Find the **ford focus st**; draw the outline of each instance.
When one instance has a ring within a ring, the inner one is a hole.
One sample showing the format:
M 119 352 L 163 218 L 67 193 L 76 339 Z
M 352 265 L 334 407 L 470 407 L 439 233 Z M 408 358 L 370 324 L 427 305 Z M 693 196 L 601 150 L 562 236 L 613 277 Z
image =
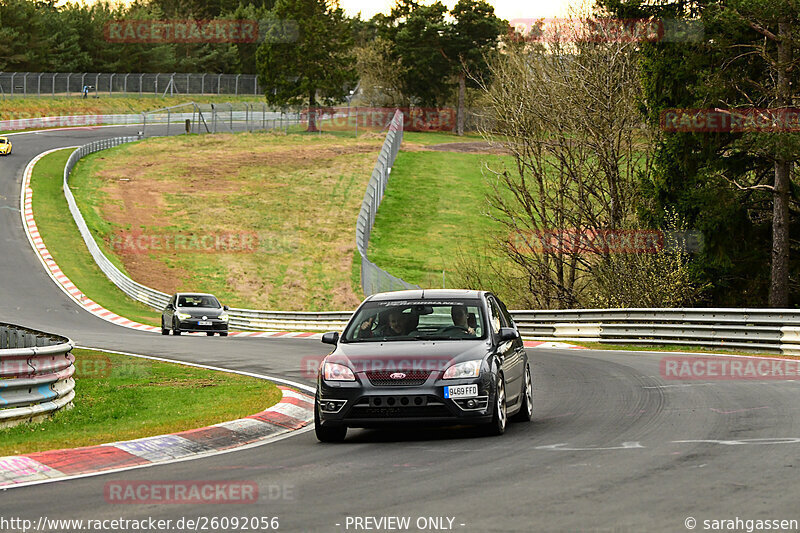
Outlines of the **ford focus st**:
M 503 434 L 509 417 L 529 422 L 533 411 L 533 390 L 530 364 L 521 339 L 512 319 L 502 302 L 491 293 L 479 291 L 433 290 L 414 290 L 376 294 L 366 299 L 356 311 L 340 337 L 338 333 L 326 333 L 321 341 L 337 346 L 333 352 L 324 358 L 319 368 L 315 401 L 315 427 L 317 438 L 324 442 L 344 441 L 348 427 L 376 427 L 401 424 L 452 425 L 482 425 L 489 434 Z

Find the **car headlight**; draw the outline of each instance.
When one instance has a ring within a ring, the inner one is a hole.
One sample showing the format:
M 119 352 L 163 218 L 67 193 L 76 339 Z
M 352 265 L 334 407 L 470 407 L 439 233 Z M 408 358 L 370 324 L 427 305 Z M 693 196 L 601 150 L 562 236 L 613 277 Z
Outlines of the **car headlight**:
M 183 313 L 179 312 L 175 315 L 181 320 L 187 320 L 191 318 L 191 315 L 187 313 Z
M 451 366 L 446 369 L 443 376 L 444 379 L 452 379 L 476 377 L 480 376 L 481 360 L 475 360 L 459 363 Z
M 353 371 L 345 365 L 334 363 L 329 363 L 325 362 L 323 366 L 323 379 L 327 381 L 355 381 L 355 377 Z
M 219 315 L 219 319 L 223 321 L 228 321 L 229 319 L 229 315 L 226 313 L 224 312 Z

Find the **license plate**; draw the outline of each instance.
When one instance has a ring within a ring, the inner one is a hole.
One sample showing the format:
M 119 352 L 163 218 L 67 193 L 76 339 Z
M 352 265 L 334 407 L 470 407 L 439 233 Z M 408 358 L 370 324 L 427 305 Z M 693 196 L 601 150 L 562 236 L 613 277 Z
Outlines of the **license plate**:
M 444 387 L 444 397 L 450 399 L 455 399 L 477 397 L 478 395 L 478 384 L 473 384 L 471 385 L 466 385 L 448 386 Z
M 209 321 L 198 321 L 198 325 L 201 326 L 211 326 L 213 322 Z

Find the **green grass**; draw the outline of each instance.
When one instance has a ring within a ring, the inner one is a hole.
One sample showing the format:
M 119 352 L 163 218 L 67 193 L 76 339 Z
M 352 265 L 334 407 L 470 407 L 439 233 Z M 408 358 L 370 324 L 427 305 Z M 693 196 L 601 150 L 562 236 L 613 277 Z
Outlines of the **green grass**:
M 72 218 L 62 188 L 63 168 L 73 149 L 65 149 L 47 155 L 36 164 L 31 179 L 31 186 L 33 190 L 33 209 L 39 231 L 50 253 L 65 275 L 82 291 L 84 295 L 117 314 L 139 322 L 156 326 L 160 323 L 160 312 L 144 305 L 129 298 L 111 282 L 99 268 L 89 253 Z M 82 208 L 84 216 L 97 223 L 90 210 Z
M 756 348 L 753 350 L 729 349 L 722 347 L 712 347 L 685 345 L 660 345 L 641 344 L 621 345 L 593 342 L 573 341 L 581 346 L 596 350 L 644 351 L 663 352 L 677 352 L 716 353 L 735 355 L 742 355 L 791 358 L 798 358 L 798 356 L 783 355 L 778 353 L 772 352 L 761 351 Z
M 256 378 L 101 352 L 77 349 L 72 351 L 76 358 L 76 395 L 73 408 L 57 412 L 52 418 L 38 424 L 22 425 L 0 430 L 0 456 L 13 455 L 55 449 L 94 445 L 182 431 L 236 419 L 262 411 L 280 400 L 281 392 L 274 384 Z
M 368 253 L 371 260 L 386 271 L 409 282 L 432 288 L 442 287 L 442 270 L 452 273 L 458 252 L 479 249 L 502 228 L 486 215 L 488 208 L 485 197 L 489 189 L 481 169 L 486 161 L 494 167 L 511 162 L 511 157 L 494 155 L 425 151 L 405 152 L 401 151 L 395 163 L 386 193 L 377 215 Z
M 86 157 L 76 168 L 71 179 L 77 201 L 97 242 L 106 243 L 107 252 L 134 280 L 168 293 L 185 290 L 214 293 L 229 306 L 250 308 L 297 310 L 335 310 L 352 308 L 361 301 L 360 289 L 353 279 L 354 227 L 363 194 L 381 145 L 381 138 L 346 138 L 330 135 L 285 135 L 273 133 L 242 133 L 155 139 L 126 145 Z M 110 250 L 108 243 L 129 231 L 139 231 L 147 235 L 216 235 L 227 233 L 257 235 L 257 248 L 243 253 L 150 250 L 142 254 L 131 254 L 123 249 Z

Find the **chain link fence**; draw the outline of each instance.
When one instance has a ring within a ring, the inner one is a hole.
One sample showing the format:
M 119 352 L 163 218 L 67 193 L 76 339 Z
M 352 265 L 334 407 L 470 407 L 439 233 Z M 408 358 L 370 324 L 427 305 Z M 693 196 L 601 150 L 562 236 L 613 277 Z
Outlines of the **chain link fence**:
M 264 95 L 256 76 L 248 74 L 176 73 L 50 73 L 28 72 L 0 72 L 0 98 L 7 98 L 31 96 L 65 96 L 82 95 L 87 87 L 88 97 L 98 97 L 102 95 L 217 95 L 221 94 L 236 95 Z
M 368 259 L 367 252 L 371 232 L 374 225 L 376 215 L 386 189 L 392 166 L 398 154 L 403 138 L 404 117 L 402 111 L 397 109 L 389 125 L 389 129 L 365 193 L 360 212 L 357 220 L 356 239 L 357 248 L 361 257 L 361 282 L 365 296 L 380 292 L 419 288 L 419 286 L 411 284 L 386 272 Z
M 226 133 L 271 130 L 282 130 L 287 133 L 290 128 L 302 124 L 306 120 L 298 113 L 271 110 L 265 103 L 249 103 L 245 102 L 235 103 L 199 104 L 192 102 L 142 113 L 139 117 L 144 136 L 155 129 L 154 135 L 168 135 L 184 133 Z

